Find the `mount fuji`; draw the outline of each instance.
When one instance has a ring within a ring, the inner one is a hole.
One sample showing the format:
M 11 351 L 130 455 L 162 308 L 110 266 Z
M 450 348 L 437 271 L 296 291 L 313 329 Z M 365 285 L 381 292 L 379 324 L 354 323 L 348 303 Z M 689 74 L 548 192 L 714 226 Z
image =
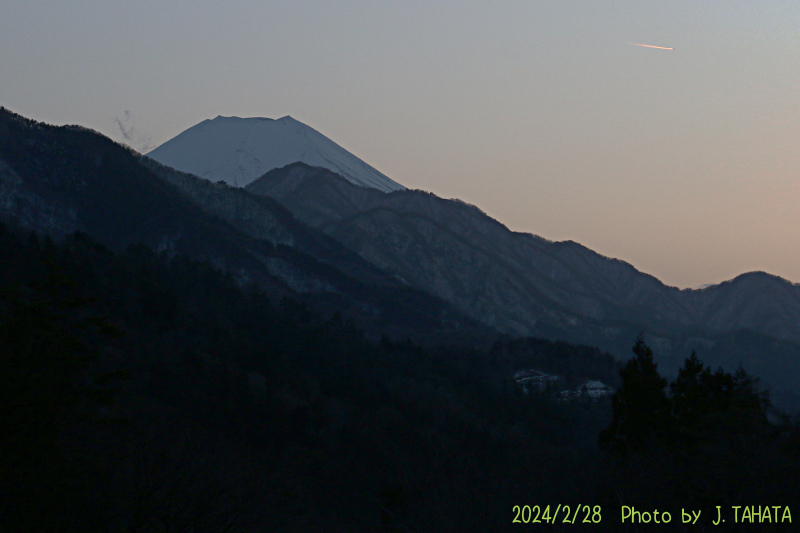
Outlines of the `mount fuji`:
M 222 180 L 233 186 L 244 187 L 267 172 L 299 161 L 314 166 L 323 167 L 339 174 L 355 185 L 389 192 L 405 188 L 312 128 L 288 116 L 276 120 L 267 118 L 246 118 L 217 116 L 213 119 L 207 119 L 186 130 L 145 155 L 162 164 L 215 182 Z

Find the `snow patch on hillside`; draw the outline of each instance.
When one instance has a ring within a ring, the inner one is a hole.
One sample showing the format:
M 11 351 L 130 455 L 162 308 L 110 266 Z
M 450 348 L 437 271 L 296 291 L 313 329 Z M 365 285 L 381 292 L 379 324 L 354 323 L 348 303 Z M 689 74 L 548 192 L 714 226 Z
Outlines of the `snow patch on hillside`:
M 598 380 L 584 380 L 575 386 L 570 387 L 566 386 L 564 378 L 554 374 L 549 374 L 536 369 L 523 369 L 513 373 L 514 380 L 525 394 L 543 394 L 549 390 L 562 400 L 567 401 L 581 399 L 588 399 L 594 401 L 614 394 L 613 388 Z

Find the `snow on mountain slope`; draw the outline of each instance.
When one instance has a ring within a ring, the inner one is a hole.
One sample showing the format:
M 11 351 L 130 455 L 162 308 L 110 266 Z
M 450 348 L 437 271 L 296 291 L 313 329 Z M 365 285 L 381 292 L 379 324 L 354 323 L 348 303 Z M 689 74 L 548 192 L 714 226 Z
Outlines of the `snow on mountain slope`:
M 406 189 L 312 128 L 288 116 L 275 120 L 267 118 L 246 118 L 218 116 L 214 119 L 207 119 L 181 133 L 147 154 L 151 158 L 165 165 L 214 181 L 222 180 L 234 186 L 243 187 L 270 170 L 298 161 L 326 168 L 340 174 L 354 184 L 387 192 Z

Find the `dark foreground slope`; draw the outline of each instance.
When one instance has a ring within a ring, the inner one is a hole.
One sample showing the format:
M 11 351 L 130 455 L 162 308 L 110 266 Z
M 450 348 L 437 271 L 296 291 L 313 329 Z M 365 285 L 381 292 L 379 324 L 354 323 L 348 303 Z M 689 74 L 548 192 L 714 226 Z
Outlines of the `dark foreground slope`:
M 271 199 L 257 197 L 242 190 L 180 174 L 150 161 L 149 168 L 141 163 L 141 156 L 90 130 L 76 126 L 55 127 L 32 121 L 2 109 L 0 113 L 0 218 L 13 217 L 22 227 L 62 237 L 81 230 L 111 250 L 123 250 L 131 244 L 144 243 L 158 251 L 184 253 L 195 259 L 206 260 L 232 274 L 239 284 L 257 283 L 274 297 L 293 295 L 328 313 L 336 311 L 355 319 L 375 337 L 383 333 L 399 338 L 411 337 L 426 342 L 448 341 L 474 345 L 490 343 L 495 333 L 441 300 L 415 288 L 409 287 L 324 234 L 297 221 L 290 212 Z
M 2 530 L 163 531 L 256 531 L 376 531 L 382 529 L 426 531 L 505 529 L 514 501 L 591 498 L 599 476 L 596 434 L 607 420 L 608 403 L 569 406 L 520 396 L 508 370 L 526 364 L 524 354 L 494 358 L 488 351 L 427 351 L 410 343 L 370 342 L 350 323 L 322 319 L 303 305 L 289 300 L 276 307 L 261 290 L 241 290 L 234 280 L 206 264 L 156 253 L 140 244 L 118 255 L 78 234 L 61 245 L 0 230 L 0 380 L 3 463 L 0 508 Z M 550 358 L 593 364 L 595 378 L 612 381 L 616 367 L 609 355 L 569 347 L 544 345 Z M 547 358 L 540 354 L 538 364 L 547 367 Z
M 329 170 L 298 163 L 271 171 L 248 186 L 248 191 L 277 199 L 303 221 L 337 239 L 365 259 L 417 287 L 438 296 L 466 314 L 508 334 L 533 335 L 599 346 L 621 356 L 627 353 L 631 339 L 643 330 L 663 370 L 675 374 L 686 354 L 695 348 L 708 363 L 734 367 L 740 363 L 760 376 L 780 392 L 800 393 L 800 286 L 764 273 L 752 273 L 704 290 L 678 290 L 624 262 L 602 256 L 574 242 L 552 242 L 533 235 L 514 232 L 474 207 L 457 200 L 445 200 L 427 192 L 406 190 L 387 193 L 355 186 Z
M 532 526 L 514 523 L 514 506 L 579 505 L 600 506 L 600 524 L 547 526 L 556 531 L 620 531 L 620 505 L 669 510 L 677 522 L 680 507 L 767 502 L 771 505 L 800 505 L 795 480 L 798 473 L 798 437 L 789 425 L 763 427 L 753 434 L 718 433 L 695 444 L 639 452 L 624 459 L 601 453 L 597 434 L 612 421 L 610 401 L 565 402 L 548 395 L 523 395 L 511 378 L 514 370 L 531 367 L 619 384 L 614 358 L 595 349 L 532 339 L 499 342 L 490 350 L 445 349 L 427 350 L 408 342 L 370 341 L 355 326 L 336 317 L 326 320 L 294 300 L 276 305 L 255 286 L 245 289 L 210 265 L 138 245 L 117 254 L 77 233 L 60 244 L 0 228 L 0 455 L 0 528 L 4 531 L 326 531 L 506 531 Z M 758 525 L 760 531 L 786 531 L 786 526 Z

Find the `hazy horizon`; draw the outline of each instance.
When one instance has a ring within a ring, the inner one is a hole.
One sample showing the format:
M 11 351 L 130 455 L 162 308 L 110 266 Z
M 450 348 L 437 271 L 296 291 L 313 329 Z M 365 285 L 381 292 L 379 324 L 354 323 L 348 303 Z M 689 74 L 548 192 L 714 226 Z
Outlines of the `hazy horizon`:
M 762 271 L 800 282 L 800 158 L 800 104 L 795 96 L 800 85 L 800 5 L 787 2 L 632 2 L 505 2 L 499 5 L 441 3 L 293 2 L 175 2 L 167 6 L 148 1 L 122 5 L 76 1 L 28 3 L 10 0 L 0 21 L 1 106 L 49 124 L 82 124 L 145 152 L 197 123 L 216 115 L 277 118 L 289 115 L 315 129 L 399 183 L 474 204 L 515 231 L 530 232 L 552 240 L 573 240 L 606 256 L 622 259 L 668 284 L 684 288 L 723 281 L 749 271 Z

